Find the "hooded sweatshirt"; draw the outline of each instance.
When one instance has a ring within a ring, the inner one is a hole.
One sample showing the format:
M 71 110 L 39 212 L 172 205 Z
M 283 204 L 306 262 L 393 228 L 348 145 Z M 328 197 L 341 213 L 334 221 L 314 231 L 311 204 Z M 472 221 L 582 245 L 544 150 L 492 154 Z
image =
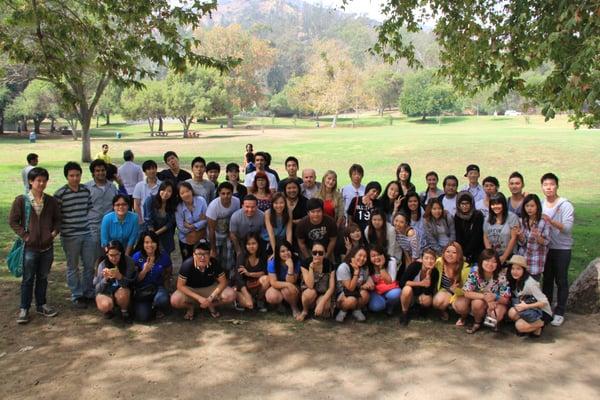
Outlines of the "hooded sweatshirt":
M 457 242 L 462 246 L 464 255 L 466 260 L 469 264 L 476 262 L 480 254 L 484 249 L 483 234 L 483 227 L 484 217 L 481 211 L 475 209 L 474 200 L 472 194 L 468 191 L 461 191 L 456 197 L 456 213 L 454 217 L 456 236 Z M 460 201 L 468 200 L 471 204 L 470 212 L 466 213 L 462 213 L 459 206 Z

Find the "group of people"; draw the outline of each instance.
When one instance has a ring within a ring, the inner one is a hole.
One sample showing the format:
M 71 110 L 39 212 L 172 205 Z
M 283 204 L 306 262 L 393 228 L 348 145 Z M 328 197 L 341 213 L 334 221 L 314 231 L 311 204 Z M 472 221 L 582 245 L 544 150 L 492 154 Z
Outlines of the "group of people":
M 238 163 L 226 164 L 226 179 L 219 183 L 220 165 L 197 156 L 191 161 L 191 174 L 181 168 L 177 153 L 167 150 L 163 158 L 167 168 L 159 172 L 157 163 L 149 159 L 138 166 L 130 149 L 124 152 L 124 163 L 118 168 L 109 162 L 107 145 L 89 167 L 93 180 L 81 184 L 82 168 L 76 161 L 64 164 L 65 185 L 52 196 L 44 193 L 49 176 L 46 169 L 31 165 L 24 173 L 27 192 L 14 200 L 8 223 L 26 243 L 18 323 L 27 323 L 35 286 L 36 312 L 49 317 L 58 313 L 46 303 L 47 276 L 53 261 L 53 239 L 60 233 L 73 305 L 81 309 L 92 303 L 108 318 L 119 312 L 124 321 L 147 321 L 180 308 L 188 321 L 201 309 L 216 318 L 221 305 L 232 303 L 236 309 L 288 309 L 299 322 L 312 315 L 344 322 L 349 313 L 358 321 L 365 321 L 365 311 L 398 315 L 402 325 L 407 325 L 412 317 L 436 310 L 444 321 L 457 314 L 456 324 L 472 334 L 486 325 L 496 331 L 505 319 L 514 321 L 517 332 L 539 336 L 547 322 L 559 327 L 563 322 L 568 291 L 567 273 L 571 255 L 574 214 L 572 203 L 558 195 L 559 178 L 551 172 L 540 177 L 542 196 L 524 192 L 524 177 L 516 171 L 508 176 L 509 197 L 502 194 L 498 178 L 489 175 L 480 182 L 480 167 L 472 164 L 465 169 L 466 185 L 458 192 L 459 180 L 455 175 L 445 176 L 439 189 L 436 171 L 425 174 L 426 190 L 417 193 L 410 165 L 401 162 L 393 179 L 383 187 L 378 181 L 363 184 L 364 170 L 360 164 L 351 165 L 348 172 L 351 183 L 338 189 L 336 172 L 327 170 L 318 184 L 314 168 L 300 171 L 297 157 L 285 158 L 286 177 L 282 179 L 270 165 L 271 156 L 247 146 L 242 167 L 245 179 L 241 181 Z M 171 256 L 178 246 L 182 263 L 174 268 Z M 555 309 L 551 308 L 555 284 L 558 294 Z

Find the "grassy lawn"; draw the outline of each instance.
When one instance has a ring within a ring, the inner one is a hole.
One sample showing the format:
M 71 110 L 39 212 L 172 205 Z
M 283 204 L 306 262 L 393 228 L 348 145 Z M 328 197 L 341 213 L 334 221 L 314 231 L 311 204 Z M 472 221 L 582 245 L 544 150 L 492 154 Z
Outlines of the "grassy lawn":
M 600 236 L 599 209 L 600 181 L 591 173 L 600 162 L 598 130 L 574 130 L 564 116 L 544 124 L 542 117 L 532 117 L 528 123 L 524 118 L 484 117 L 446 117 L 439 123 L 434 119 L 424 121 L 395 117 L 391 126 L 389 117 L 364 116 L 359 118 L 348 117 L 338 118 L 338 127 L 332 130 L 328 119 L 322 119 L 318 130 L 314 121 L 288 118 L 248 118 L 236 120 L 236 129 L 222 129 L 225 120 L 217 119 L 193 125 L 191 129 L 202 133 L 201 138 L 181 139 L 181 124 L 169 120 L 165 125 L 170 137 L 150 138 L 147 123 L 127 124 L 116 117 L 110 126 L 102 126 L 92 131 L 92 154 L 99 152 L 101 143 L 109 143 L 111 155 L 119 164 L 123 149 L 132 148 L 138 162 L 151 158 L 162 164 L 162 154 L 167 150 L 174 150 L 179 154 L 184 168 L 188 169 L 193 156 L 202 155 L 209 161 L 216 161 L 223 165 L 232 161 L 241 163 L 245 144 L 251 142 L 256 150 L 267 150 L 273 155 L 273 166 L 284 176 L 283 160 L 290 154 L 300 158 L 301 167 L 315 167 L 319 179 L 328 168 L 337 171 L 340 185 L 348 184 L 347 168 L 354 162 L 362 164 L 366 172 L 364 183 L 376 179 L 383 185 L 394 178 L 396 166 L 401 162 L 408 162 L 413 168 L 413 181 L 419 191 L 425 188 L 424 174 L 433 169 L 442 177 L 449 174 L 457 175 L 463 184 L 464 167 L 471 163 L 479 164 L 482 170 L 482 178 L 488 175 L 497 176 L 501 183 L 501 190 L 508 194 L 507 179 L 511 171 L 518 170 L 525 176 L 526 191 L 540 193 L 539 177 L 548 170 L 557 173 L 561 181 L 560 194 L 572 200 L 576 208 L 575 247 L 570 273 L 571 280 L 599 253 L 594 239 Z M 67 160 L 80 160 L 81 142 L 68 138 L 42 139 L 31 145 L 24 139 L 0 138 L 2 153 L 0 167 L 0 218 L 5 222 L 13 198 L 21 192 L 20 170 L 24 166 L 26 153 L 35 152 L 40 155 L 40 165 L 49 169 L 51 177 L 48 191 L 52 192 L 63 183 L 62 167 Z M 0 255 L 3 265 L 5 256 L 12 243 L 13 234 L 6 223 L 0 229 Z M 115 139 L 115 131 L 123 132 L 120 140 Z M 84 171 L 84 180 L 90 180 L 89 171 Z M 61 251 L 57 246 L 57 258 L 62 259 Z

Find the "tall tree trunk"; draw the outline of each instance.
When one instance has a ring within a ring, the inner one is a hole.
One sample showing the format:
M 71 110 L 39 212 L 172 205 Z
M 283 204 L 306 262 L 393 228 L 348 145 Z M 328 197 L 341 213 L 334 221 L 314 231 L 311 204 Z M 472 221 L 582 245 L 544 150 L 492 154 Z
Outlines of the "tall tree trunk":
M 161 116 L 158 117 L 159 122 L 158 131 L 161 132 L 163 131 L 163 117 Z
M 154 136 L 154 125 L 155 119 L 153 118 L 147 118 L 149 126 L 151 132 L 151 136 Z
M 234 127 L 233 118 L 233 114 L 231 113 L 227 113 L 227 128 L 232 128 Z
M 4 110 L 0 110 L 0 134 L 4 134 Z
M 23 118 L 21 127 L 22 131 L 28 132 L 26 131 L 28 131 L 27 120 L 26 118 Z
M 96 115 L 96 128 L 99 128 L 99 115 Z
M 40 135 L 41 134 L 40 130 L 40 126 L 42 121 L 43 120 L 39 118 L 35 118 L 33 119 L 34 125 L 34 133 L 35 131 L 36 135 Z
M 55 124 L 56 120 L 55 118 L 51 117 L 51 125 L 50 129 L 51 133 L 54 133 L 56 130 Z
M 92 116 L 90 110 L 86 109 L 81 109 L 80 112 L 81 119 L 80 120 L 82 131 L 82 162 L 92 162 L 91 153 L 91 145 L 90 128 Z
M 331 126 L 332 128 L 336 128 L 337 119 L 338 117 L 337 113 L 336 113 L 333 118 Z
M 110 125 L 110 113 L 106 113 L 105 120 L 106 118 L 106 124 L 104 125 Z

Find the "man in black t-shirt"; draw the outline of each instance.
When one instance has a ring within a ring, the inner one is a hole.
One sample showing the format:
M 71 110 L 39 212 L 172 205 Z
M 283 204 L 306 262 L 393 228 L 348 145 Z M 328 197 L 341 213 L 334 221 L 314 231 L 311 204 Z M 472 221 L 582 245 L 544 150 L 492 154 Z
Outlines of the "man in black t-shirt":
M 347 214 L 348 218 L 360 227 L 361 232 L 364 232 L 370 220 L 372 211 L 379 206 L 378 196 L 381 192 L 381 185 L 377 182 L 373 181 L 368 183 L 365 188 L 365 194 L 356 198 L 350 204 L 347 210 Z
M 180 169 L 179 159 L 177 155 L 174 151 L 168 151 L 164 153 L 163 159 L 169 168 L 161 171 L 157 174 L 158 179 L 163 182 L 167 180 L 171 181 L 176 185 L 180 182 L 182 182 L 192 178 L 192 175 L 188 172 L 184 170 Z
M 202 309 L 208 309 L 211 315 L 215 318 L 220 315 L 215 307 L 222 304 L 232 303 L 236 297 L 235 291 L 231 288 L 227 286 L 228 282 L 224 272 L 216 259 L 210 257 L 210 244 L 205 240 L 201 240 L 194 248 L 192 257 L 182 263 L 177 281 L 177 290 L 171 295 L 171 304 L 173 308 L 182 309 L 187 309 L 183 319 L 191 320 L 194 316 L 194 310 L 197 306 Z
M 308 215 L 299 222 L 296 227 L 296 232 L 298 243 L 302 258 L 305 259 L 310 256 L 309 251 L 315 242 L 319 242 L 327 249 L 326 256 L 328 259 L 333 260 L 333 253 L 335 246 L 337 235 L 337 228 L 334 220 L 330 217 L 323 214 L 323 203 L 321 199 L 314 198 L 307 201 L 307 205 Z

